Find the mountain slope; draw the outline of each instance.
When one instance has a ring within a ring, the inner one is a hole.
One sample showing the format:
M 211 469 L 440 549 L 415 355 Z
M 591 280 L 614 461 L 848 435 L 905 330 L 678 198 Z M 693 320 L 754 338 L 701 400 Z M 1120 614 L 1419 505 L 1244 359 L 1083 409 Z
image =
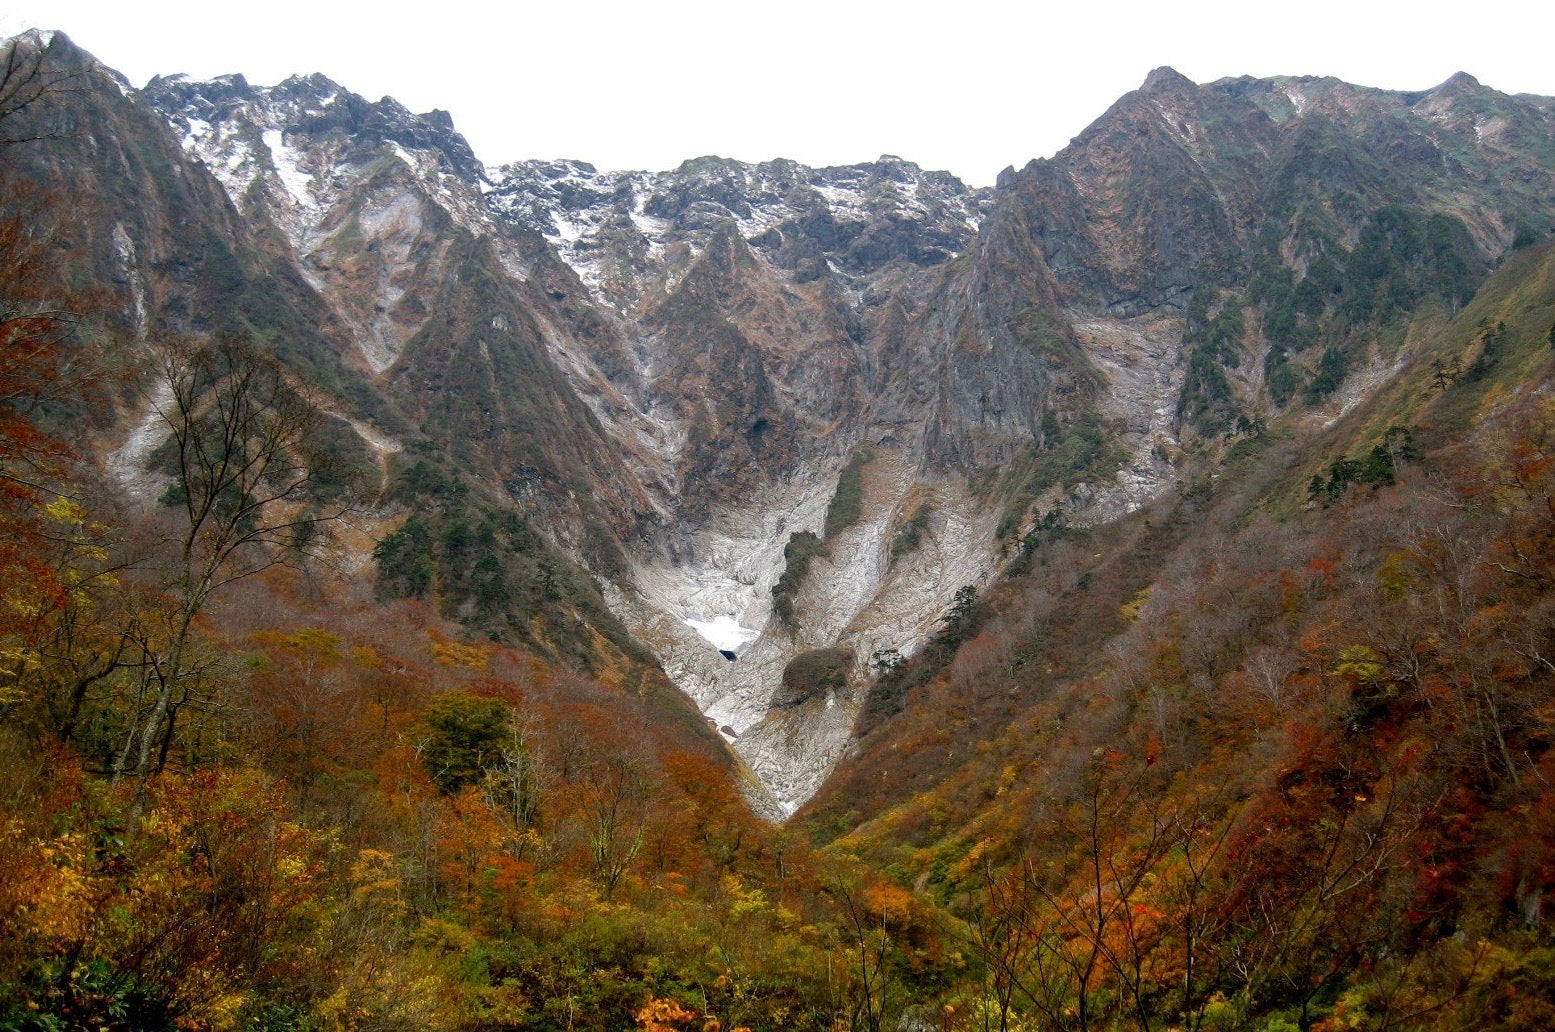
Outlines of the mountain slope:
M 1291 434 L 1355 408 L 1398 371 L 1413 324 L 1454 313 L 1511 245 L 1544 232 L 1555 190 L 1547 100 L 1502 97 L 1463 75 L 1422 94 L 1387 93 L 1320 79 L 1229 80 L 1202 86 L 1160 68 L 1056 156 L 1006 171 L 993 191 L 979 191 L 896 158 L 832 169 L 699 158 L 666 173 L 602 172 L 580 162 L 528 162 L 487 170 L 439 111 L 416 116 L 388 98 L 372 104 L 320 75 L 257 88 L 236 75 L 209 83 L 157 78 L 142 94 L 227 193 L 176 199 L 244 239 L 249 284 L 185 305 L 199 329 L 239 303 L 322 384 L 366 435 L 352 447 L 377 465 L 389 518 L 434 502 L 426 469 L 445 463 L 498 505 L 515 507 L 599 578 L 610 605 L 789 808 L 813 793 L 843 748 L 882 662 L 926 647 L 962 588 L 985 585 L 1052 521 L 1094 526 L 1129 512 L 1216 465 L 1237 440 L 1276 424 Z M 830 648 L 848 656 L 843 685 L 797 706 L 783 680 L 791 661 Z M 168 141 L 122 88 L 114 131 Z M 844 494 L 862 499 L 857 517 L 828 534 L 826 514 Z M 156 227 L 137 223 L 121 234 L 140 254 Z M 167 156 L 169 176 L 210 183 Z M 118 254 L 105 237 L 91 253 Z
M 1465 76 L 1407 95 L 1305 77 L 1196 84 L 1161 68 L 1060 152 L 978 191 L 895 158 L 833 169 L 697 158 L 668 173 L 602 172 L 576 161 L 482 167 L 443 115 L 365 101 L 319 75 L 267 87 L 161 79 L 137 93 L 57 35 L 11 43 L 50 56 L 79 88 L 29 104 L 0 158 L 4 410 L 0 426 L 0 776 L 13 818 L 0 826 L 0 1025 L 142 1026 L 708 1027 L 1536 1028 L 1550 1025 L 1555 650 L 1555 173 L 1550 100 L 1496 95 Z M 257 506 L 250 490 L 211 493 L 212 512 L 281 523 L 358 494 L 327 542 L 267 528 L 251 569 L 195 605 L 176 564 L 192 493 L 168 425 L 171 381 L 192 370 L 184 428 L 216 426 L 246 367 L 273 375 L 270 415 L 319 408 L 299 456 L 311 483 Z M 37 310 L 66 296 L 82 317 Z
M 1240 441 L 1218 473 L 1104 528 L 1046 527 L 999 583 L 913 663 L 886 678 L 846 761 L 796 819 L 843 852 L 864 858 L 960 912 L 983 933 L 967 937 L 971 952 L 1031 989 L 1026 965 L 1059 964 L 1044 996 L 1016 992 L 1013 1013 L 1042 1013 L 1049 1002 L 1128 1028 L 1181 1019 L 1313 1028 L 1398 1021 L 1424 1028 L 1544 1021 L 1548 992 L 1524 981 L 1545 934 L 1550 680 L 1550 387 L 1555 368 L 1555 246 L 1548 241 L 1514 252 L 1455 318 L 1415 324 L 1394 378 L 1341 419 L 1308 434 L 1296 422 Z M 996 937 L 1007 921 L 1055 935 L 1053 952 Z M 1074 980 L 1089 955 L 1106 990 Z M 1527 998 L 1496 1000 L 1510 978 L 1528 987 Z

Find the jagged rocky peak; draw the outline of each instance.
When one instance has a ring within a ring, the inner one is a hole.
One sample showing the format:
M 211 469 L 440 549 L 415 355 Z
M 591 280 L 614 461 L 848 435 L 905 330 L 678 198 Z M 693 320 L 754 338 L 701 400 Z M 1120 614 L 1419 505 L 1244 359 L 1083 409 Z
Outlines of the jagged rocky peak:
M 185 152 L 206 164 L 241 213 L 258 223 L 270 222 L 283 231 L 299 273 L 334 311 L 368 369 L 376 375 L 389 369 L 426 322 L 445 283 L 443 268 L 460 228 L 479 234 L 491 227 L 479 194 L 485 171 L 444 111 L 415 114 L 390 97 L 370 103 L 324 75 L 293 76 L 271 87 L 254 86 L 239 74 L 199 83 L 182 76 L 153 79 L 143 94 L 180 135 Z
M 1141 91 L 1148 94 L 1161 94 L 1197 89 L 1196 83 L 1169 66 L 1160 66 L 1149 72 L 1141 87 Z
M 486 199 L 513 226 L 543 234 L 591 289 L 621 309 L 632 308 L 659 287 L 669 288 L 726 222 L 761 251 L 768 260 L 803 282 L 826 276 L 866 277 L 895 262 L 925 267 L 946 262 L 966 248 L 991 203 L 992 191 L 971 189 L 950 173 L 926 171 L 893 155 L 851 166 L 812 168 L 784 158 L 755 164 L 707 155 L 663 172 L 602 172 L 586 162 L 567 160 L 517 162 L 498 169 Z
M 16 52 L 18 57 L 39 51 L 49 51 L 50 66 L 65 72 L 84 70 L 88 68 L 109 76 L 121 83 L 128 83 L 121 74 L 100 64 L 94 56 L 83 50 L 63 31 L 32 28 L 18 34 L 11 40 L 0 40 L 7 46 L 13 44 L 19 48 Z
M 300 151 L 332 139 L 356 155 L 389 144 L 435 156 L 447 170 L 471 183 L 480 182 L 485 170 L 445 110 L 414 114 L 390 96 L 372 103 L 319 73 L 306 76 L 293 76 L 272 87 L 253 86 L 241 75 L 225 75 L 209 81 L 193 81 L 182 75 L 153 78 L 144 89 L 145 97 L 184 135 L 185 147 L 219 171 L 238 160 L 232 140 L 259 135 L 274 150 L 278 141 Z
M 602 172 L 587 162 L 569 159 L 525 160 L 494 169 L 486 200 L 515 226 L 534 231 L 565 244 L 575 242 L 613 213 L 635 214 L 641 206 L 637 198 L 652 177 L 642 172 Z M 587 222 L 577 221 L 575 215 L 587 216 Z

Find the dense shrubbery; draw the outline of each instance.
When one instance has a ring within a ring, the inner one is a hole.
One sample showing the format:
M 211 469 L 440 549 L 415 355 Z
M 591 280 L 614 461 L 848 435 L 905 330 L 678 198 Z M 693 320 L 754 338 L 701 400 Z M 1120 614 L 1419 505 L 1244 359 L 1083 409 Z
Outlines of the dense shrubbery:
M 1412 316 L 1427 300 L 1450 312 L 1466 305 L 1486 270 L 1462 222 L 1454 216 L 1397 206 L 1379 207 L 1365 220 L 1356 243 L 1348 251 L 1321 234 L 1306 243 L 1313 253 L 1299 277 L 1283 260 L 1277 239 L 1261 241 L 1247 296 L 1262 312 L 1261 330 L 1271 346 L 1265 361 L 1265 385 L 1274 404 L 1285 405 L 1302 387 L 1303 376 L 1289 358 L 1323 344 L 1313 374 L 1303 387 L 1308 401 L 1321 401 L 1336 390 L 1369 340 L 1367 334 Z M 1206 359 L 1216 355 L 1195 341 L 1190 318 L 1190 382 L 1180 414 L 1209 428 L 1224 424 L 1219 384 Z M 1192 363 L 1202 354 L 1198 371 Z
M 416 508 L 400 527 L 383 538 L 374 550 L 380 599 L 421 599 L 434 603 L 443 615 L 489 635 L 493 640 L 518 640 L 587 667 L 592 654 L 591 633 L 597 630 L 621 650 L 644 662 L 653 662 L 604 603 L 591 579 L 569 560 L 555 551 L 517 512 L 475 499 L 457 475 L 449 476 L 424 459 L 412 463 L 397 479 L 394 497 Z
M 796 706 L 815 699 L 823 699 L 846 689 L 848 674 L 853 658 L 853 652 L 844 646 L 808 651 L 795 656 L 785 667 L 781 679 L 781 691 L 773 704 L 780 706 Z
M 1240 414 L 1225 370 L 1240 365 L 1242 339 L 1246 331 L 1241 303 L 1234 297 L 1228 298 L 1214 317 L 1209 317 L 1204 291 L 1196 291 L 1189 306 L 1184 333 L 1184 345 L 1188 358 L 1188 367 L 1178 402 L 1177 412 L 1179 420 L 1205 433 L 1216 434 L 1229 431 Z
M 828 540 L 857 523 L 862 515 L 863 471 L 873 457 L 866 448 L 855 453 L 840 472 L 838 483 L 825 515 L 823 531 L 823 537 Z
M 791 534 L 784 548 L 785 569 L 772 589 L 774 613 L 783 624 L 791 628 L 796 626 L 797 616 L 794 607 L 798 593 L 812 561 L 815 557 L 827 554 L 825 543 L 811 531 L 802 531 Z
M 134 664 L 91 666 L 121 635 L 114 622 L 129 602 L 115 582 L 82 578 L 105 559 L 105 530 L 58 506 L 54 537 L 81 537 L 82 548 L 48 557 L 76 596 L 32 596 L 41 622 L 3 627 L 6 655 L 22 662 L 0 672 L 0 782 L 8 817 L 0 826 L 0 1028 L 368 1029 L 373 1027 L 621 1030 L 658 1001 L 673 1001 L 675 1013 L 754 1029 L 832 1029 L 863 990 L 850 965 L 855 946 L 822 885 L 853 898 L 877 889 L 755 819 L 733 786 L 723 750 L 657 672 L 601 647 L 587 679 L 529 649 L 457 641 L 433 612 L 415 601 L 385 608 L 350 601 L 346 585 L 274 571 L 248 580 L 192 645 L 199 694 L 165 716 L 166 748 L 142 784 L 98 768 L 101 742 L 110 758 L 145 712 Z M 920 969 L 937 963 L 926 947 L 901 956 Z M 135 600 L 148 627 L 158 600 L 142 592 Z
M 1413 442 L 1413 434 L 1407 427 L 1396 426 L 1389 428 L 1382 442 L 1375 445 L 1359 460 L 1343 457 L 1333 460 L 1328 467 L 1326 479 L 1322 474 L 1313 473 L 1308 486 L 1308 500 L 1315 501 L 1323 497 L 1330 504 L 1340 500 L 1348 486 L 1353 484 L 1376 487 L 1394 483 L 1397 470 L 1404 463 L 1417 460 L 1419 456 Z
M 1044 492 L 1055 486 L 1070 487 L 1083 482 L 1113 475 L 1126 458 L 1115 429 L 1095 413 L 1086 412 L 1061 426 L 1057 419 L 1044 417 L 1044 425 L 1052 424 L 1041 445 L 1028 448 L 1017 458 L 1008 477 L 1011 489 L 997 533 L 1000 538 L 1007 538 L 1020 529 L 1032 506 Z

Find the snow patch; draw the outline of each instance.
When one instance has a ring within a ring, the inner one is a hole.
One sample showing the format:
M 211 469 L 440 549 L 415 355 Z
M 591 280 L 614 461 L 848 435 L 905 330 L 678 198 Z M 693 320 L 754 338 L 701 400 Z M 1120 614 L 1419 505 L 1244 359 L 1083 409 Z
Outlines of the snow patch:
M 709 622 L 687 618 L 684 622 L 720 651 L 736 653 L 760 636 L 760 631 L 741 626 L 736 618 L 730 615 L 719 615 Z
M 407 149 L 397 142 L 390 141 L 389 145 L 393 153 L 412 171 L 418 170 L 419 164 L 415 156 L 410 153 Z
M 298 152 L 285 145 L 282 130 L 268 129 L 263 132 L 263 140 L 270 152 L 273 165 L 283 187 L 299 208 L 310 209 L 314 207 L 311 183 L 312 176 L 300 167 Z
M 187 127 L 182 137 L 181 143 L 184 150 L 188 153 L 194 154 L 198 152 L 200 144 L 211 135 L 213 128 L 210 122 L 190 116 L 187 121 Z
M 144 286 L 138 266 L 134 244 L 122 223 L 116 223 L 113 232 L 113 240 L 116 252 L 125 276 L 130 284 L 134 309 L 137 339 L 142 340 L 146 339 L 148 328 L 148 317 Z

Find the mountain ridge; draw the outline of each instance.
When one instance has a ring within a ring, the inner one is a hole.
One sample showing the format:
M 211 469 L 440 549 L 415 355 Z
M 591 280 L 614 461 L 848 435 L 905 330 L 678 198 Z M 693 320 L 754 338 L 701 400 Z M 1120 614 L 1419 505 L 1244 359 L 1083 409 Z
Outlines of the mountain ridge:
M 1163 66 L 1055 155 L 1006 172 L 990 191 L 894 158 L 825 169 L 698 157 L 664 173 L 603 173 L 577 160 L 483 166 L 444 114 L 414 115 L 390 98 L 368 103 L 320 74 L 259 88 L 234 75 L 205 84 L 158 76 L 144 90 L 187 152 L 214 175 L 273 261 L 329 311 L 326 348 L 401 447 L 385 459 L 385 485 L 411 465 L 413 437 L 536 518 L 545 533 L 602 579 L 619 615 L 653 646 L 678 682 L 792 806 L 817 786 L 844 747 L 880 654 L 911 655 L 931 640 L 960 587 L 988 584 L 1048 512 L 1095 524 L 1137 508 L 1225 450 L 1240 432 L 1306 406 L 1353 404 L 1390 366 L 1366 335 L 1430 297 L 1451 308 L 1555 200 L 1553 162 L 1533 144 L 1550 123 L 1552 105 L 1507 98 L 1461 77 L 1414 95 L 1303 77 L 1196 84 Z M 771 621 L 789 536 L 815 532 L 845 466 L 865 450 L 880 457 L 866 536 L 822 562 L 841 591 L 798 578 L 797 631 Z M 823 743 L 804 730 L 805 706 L 775 706 L 786 662 L 815 648 L 850 651 L 849 675 Z M 932 539 L 963 535 L 937 567 L 884 561 L 909 519 L 928 520 Z M 761 636 L 731 664 L 687 623 L 729 620 Z M 1344 292 L 1345 265 L 1365 263 L 1369 295 Z M 915 599 L 912 618 L 884 615 L 889 596 Z M 1413 266 L 1389 265 L 1401 242 Z
M 531 1029 L 1194 1029 L 1268 1032 L 1551 1027 L 1555 837 L 1555 102 L 1501 96 L 1465 76 L 1407 95 L 1308 76 L 1193 82 L 1158 68 L 1055 156 L 1031 161 L 984 192 L 895 158 L 825 169 L 701 158 L 660 173 L 603 173 L 578 161 L 481 166 L 446 118 L 352 96 L 321 75 L 268 87 L 158 79 L 140 93 L 58 36 L 12 40 L 7 67 L 57 69 L 67 84 L 1 116 L 0 177 L 0 793 L 0 1028 Z

